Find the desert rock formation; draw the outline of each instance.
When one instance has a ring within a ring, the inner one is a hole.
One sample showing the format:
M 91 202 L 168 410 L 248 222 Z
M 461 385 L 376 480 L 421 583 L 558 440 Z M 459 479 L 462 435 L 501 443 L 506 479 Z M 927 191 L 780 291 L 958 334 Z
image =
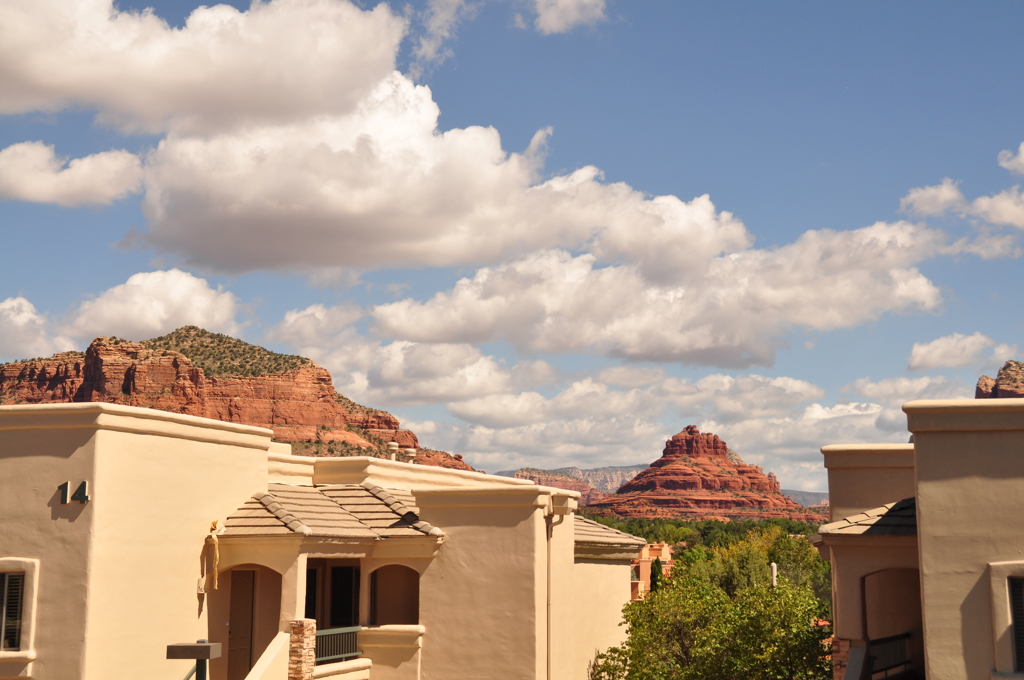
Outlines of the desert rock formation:
M 0 405 L 63 402 L 108 402 L 163 410 L 272 429 L 275 440 L 293 443 L 297 452 L 315 455 L 319 451 L 377 454 L 382 449 L 381 442 L 396 441 L 403 448 L 419 448 L 415 433 L 401 429 L 399 421 L 389 413 L 357 405 L 336 393 L 330 373 L 309 360 L 299 359 L 296 366 L 283 371 L 249 376 L 230 375 L 208 376 L 184 354 L 168 349 L 152 349 L 143 344 L 102 336 L 91 343 L 85 353 L 68 352 L 41 359 L 0 365 Z M 418 457 L 421 463 L 468 470 L 473 469 L 459 458 L 435 450 Z
M 602 492 L 596 489 L 583 480 L 560 471 L 543 470 L 531 468 L 522 468 L 514 472 L 513 478 L 527 479 L 539 485 L 581 492 L 580 505 L 587 505 L 605 496 Z
M 1024 398 L 1024 362 L 1008 360 L 999 371 L 995 379 L 984 375 L 980 377 L 976 386 L 975 398 Z
M 737 519 L 762 519 L 772 517 L 782 517 L 811 522 L 820 522 L 822 517 L 805 509 L 781 493 L 779 482 L 772 473 L 765 474 L 760 467 L 734 461 L 740 460 L 717 435 L 700 432 L 696 426 L 691 425 L 667 441 L 662 457 L 619 489 L 617 493 L 590 504 L 589 508 L 622 517 L 651 519 L 660 518 L 716 519 L 726 517 Z

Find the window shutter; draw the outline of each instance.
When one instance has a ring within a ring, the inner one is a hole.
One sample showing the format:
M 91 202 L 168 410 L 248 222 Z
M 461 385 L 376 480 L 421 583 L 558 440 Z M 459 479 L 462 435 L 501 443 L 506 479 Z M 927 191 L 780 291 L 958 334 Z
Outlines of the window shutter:
M 3 575 L 3 616 L 0 626 L 2 630 L 2 638 L 0 638 L 0 649 L 7 651 L 16 651 L 20 649 L 20 637 L 24 595 L 24 573 L 7 573 Z

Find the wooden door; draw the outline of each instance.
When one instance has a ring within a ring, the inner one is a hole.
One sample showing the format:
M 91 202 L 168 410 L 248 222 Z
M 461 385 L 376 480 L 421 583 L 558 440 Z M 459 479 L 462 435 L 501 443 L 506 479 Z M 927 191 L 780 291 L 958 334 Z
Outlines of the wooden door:
M 231 574 L 230 607 L 229 612 L 228 671 L 228 680 L 244 680 L 252 666 L 252 644 L 255 570 L 233 570 Z

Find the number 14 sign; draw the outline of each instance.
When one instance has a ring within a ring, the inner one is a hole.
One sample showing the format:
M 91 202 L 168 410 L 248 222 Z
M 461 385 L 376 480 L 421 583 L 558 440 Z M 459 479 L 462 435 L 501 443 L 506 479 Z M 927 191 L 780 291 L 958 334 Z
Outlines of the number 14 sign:
M 80 503 L 84 504 L 90 500 L 88 493 L 88 481 L 82 481 L 69 499 L 70 482 L 64 482 L 57 487 L 61 492 L 61 504 L 68 504 L 72 501 L 76 501 Z

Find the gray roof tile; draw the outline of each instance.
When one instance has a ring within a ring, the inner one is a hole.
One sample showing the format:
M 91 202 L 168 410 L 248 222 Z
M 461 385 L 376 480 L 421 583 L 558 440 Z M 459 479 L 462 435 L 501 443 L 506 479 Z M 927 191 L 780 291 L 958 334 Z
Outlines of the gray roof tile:
M 443 533 L 416 515 L 412 493 L 402 490 L 385 490 L 375 486 L 345 485 L 303 486 L 271 483 L 267 493 L 257 493 L 226 520 L 224 535 L 281 535 L 296 534 L 348 538 L 370 538 L 411 537 L 427 535 L 438 536 Z
M 645 539 L 622 532 L 589 519 L 576 515 L 574 529 L 575 543 L 580 544 L 610 545 L 619 546 L 642 546 L 646 545 Z
M 860 535 L 877 536 L 881 535 L 900 536 L 917 536 L 916 515 L 916 498 L 909 498 L 851 516 L 819 527 L 818 535 Z

